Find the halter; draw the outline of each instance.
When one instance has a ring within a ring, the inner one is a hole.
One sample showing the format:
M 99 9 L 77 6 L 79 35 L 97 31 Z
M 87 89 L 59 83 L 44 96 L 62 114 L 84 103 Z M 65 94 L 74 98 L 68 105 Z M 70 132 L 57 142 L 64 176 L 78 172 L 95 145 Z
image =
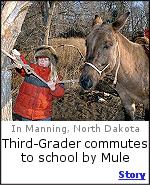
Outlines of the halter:
M 117 76 L 120 65 L 120 50 L 118 42 L 117 41 L 118 53 L 119 60 L 118 65 L 115 73 L 115 77 L 113 83 L 115 86 L 117 82 Z M 100 71 L 97 67 L 90 63 L 86 62 L 85 63 L 89 65 L 97 71 L 100 75 L 101 77 L 101 73 L 105 70 L 107 69 L 110 64 L 108 64 L 101 70 Z M 117 58 L 116 59 L 117 61 Z
M 106 66 L 100 71 L 97 67 L 90 63 L 86 62 L 84 62 L 94 68 L 97 72 L 101 75 L 101 73 L 111 64 L 109 64 Z

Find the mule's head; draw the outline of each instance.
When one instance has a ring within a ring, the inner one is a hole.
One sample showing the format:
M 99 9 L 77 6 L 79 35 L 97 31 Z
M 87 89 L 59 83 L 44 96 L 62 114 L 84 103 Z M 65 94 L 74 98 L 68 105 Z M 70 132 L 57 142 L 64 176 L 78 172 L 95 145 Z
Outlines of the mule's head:
M 81 76 L 79 82 L 81 86 L 85 89 L 93 89 L 96 85 L 100 78 L 104 76 L 106 72 L 110 72 L 114 67 L 116 63 L 118 54 L 118 43 L 116 37 L 117 32 L 122 28 L 126 21 L 129 15 L 129 12 L 123 15 L 116 21 L 112 23 L 107 23 L 95 24 L 91 32 L 88 36 L 86 40 L 86 45 L 87 49 L 86 54 L 86 58 L 84 68 Z M 96 70 L 89 64 L 93 64 L 98 70 Z M 99 69 L 100 73 L 98 71 Z

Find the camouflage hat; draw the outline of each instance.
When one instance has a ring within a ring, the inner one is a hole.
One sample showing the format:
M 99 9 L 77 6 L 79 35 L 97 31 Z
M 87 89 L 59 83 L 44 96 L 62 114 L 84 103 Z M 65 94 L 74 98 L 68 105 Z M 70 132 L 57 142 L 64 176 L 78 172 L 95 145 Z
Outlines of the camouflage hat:
M 50 58 L 50 60 L 55 66 L 57 64 L 58 60 L 57 54 L 55 50 L 52 46 L 44 45 L 42 45 L 38 47 L 35 52 L 34 58 L 35 62 L 37 58 L 40 57 L 46 56 L 46 57 Z

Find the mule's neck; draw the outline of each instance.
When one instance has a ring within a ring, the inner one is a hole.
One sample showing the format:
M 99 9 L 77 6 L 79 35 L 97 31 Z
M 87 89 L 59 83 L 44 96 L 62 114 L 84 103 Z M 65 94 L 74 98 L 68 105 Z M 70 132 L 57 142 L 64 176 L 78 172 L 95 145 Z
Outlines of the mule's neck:
M 134 43 L 130 41 L 124 36 L 120 33 L 117 33 L 116 35 L 116 39 L 119 45 L 120 53 L 120 69 L 121 67 L 123 71 L 124 70 L 125 73 L 123 74 L 127 73 L 127 75 L 131 76 L 135 74 L 140 73 L 140 69 L 138 72 L 138 68 L 140 67 L 144 68 L 146 60 L 144 59 L 148 60 L 148 58 L 143 50 L 143 47 L 141 45 Z
M 116 39 L 119 45 L 120 49 L 121 57 L 124 58 L 124 56 L 126 59 L 126 56 L 130 56 L 131 58 L 131 52 L 133 55 L 133 52 L 132 51 L 137 48 L 137 44 L 134 43 L 130 41 L 123 35 L 119 32 L 116 34 Z M 123 55 L 125 54 L 125 56 Z
M 119 33 L 116 38 L 119 45 L 120 53 L 120 67 L 118 71 L 117 81 L 118 83 L 116 87 L 118 92 L 119 88 L 120 90 L 120 85 L 129 92 L 129 96 L 133 98 L 133 99 L 137 99 L 140 103 L 141 102 L 141 98 L 144 99 L 146 99 L 149 93 L 149 59 L 142 46 L 139 44 L 134 43 L 130 41 L 121 34 Z

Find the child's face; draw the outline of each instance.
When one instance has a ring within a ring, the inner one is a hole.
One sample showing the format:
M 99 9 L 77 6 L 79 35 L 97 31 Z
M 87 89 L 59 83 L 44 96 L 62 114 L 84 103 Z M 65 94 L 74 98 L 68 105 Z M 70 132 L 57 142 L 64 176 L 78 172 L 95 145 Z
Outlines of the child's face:
M 38 65 L 41 66 L 45 67 L 49 67 L 50 63 L 50 62 L 49 58 L 38 58 L 37 61 Z

